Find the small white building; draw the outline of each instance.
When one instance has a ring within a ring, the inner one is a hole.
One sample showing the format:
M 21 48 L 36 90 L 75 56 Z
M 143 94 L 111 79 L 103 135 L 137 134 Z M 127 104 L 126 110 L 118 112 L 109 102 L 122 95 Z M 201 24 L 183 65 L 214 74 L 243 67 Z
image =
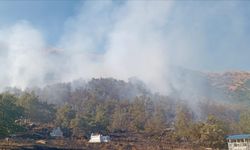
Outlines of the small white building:
M 110 140 L 110 136 L 104 136 L 100 134 L 93 134 L 92 132 L 89 142 L 92 143 L 96 143 L 109 142 Z
M 50 132 L 50 136 L 55 137 L 63 137 L 63 133 L 60 128 L 61 127 L 56 127 L 58 128 L 53 129 L 51 133 Z
M 250 150 L 250 134 L 239 134 L 237 135 L 231 135 L 227 137 L 228 147 L 229 150 Z

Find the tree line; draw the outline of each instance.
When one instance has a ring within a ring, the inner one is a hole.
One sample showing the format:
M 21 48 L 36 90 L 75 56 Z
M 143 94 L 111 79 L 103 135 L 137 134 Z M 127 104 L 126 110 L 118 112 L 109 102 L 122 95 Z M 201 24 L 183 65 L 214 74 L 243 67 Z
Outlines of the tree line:
M 0 95 L 0 135 L 3 137 L 14 133 L 23 132 L 27 129 L 16 123 L 16 119 L 29 119 L 34 122 L 55 124 L 53 126 L 59 126 L 69 131 L 71 136 L 89 136 L 91 132 L 109 133 L 113 132 L 134 133 L 140 133 L 154 135 L 157 137 L 167 132 L 166 137 L 173 142 L 185 142 L 203 146 L 216 147 L 225 147 L 225 139 L 226 135 L 236 133 L 250 133 L 250 112 L 247 104 L 236 104 L 204 99 L 196 103 L 195 108 L 189 105 L 189 101 L 166 96 L 150 92 L 142 82 L 134 80 L 126 82 L 109 78 L 106 79 L 94 79 L 79 86 L 73 87 L 69 84 L 63 83 L 49 86 L 44 89 L 29 89 L 25 91 L 17 90 L 5 92 Z M 56 93 L 62 93 L 63 96 L 59 95 L 53 96 L 53 91 Z M 57 99 L 53 104 L 52 100 L 48 100 L 50 95 L 52 99 Z M 62 100 L 57 100 L 58 96 Z M 47 90 L 50 88 L 54 90 Z

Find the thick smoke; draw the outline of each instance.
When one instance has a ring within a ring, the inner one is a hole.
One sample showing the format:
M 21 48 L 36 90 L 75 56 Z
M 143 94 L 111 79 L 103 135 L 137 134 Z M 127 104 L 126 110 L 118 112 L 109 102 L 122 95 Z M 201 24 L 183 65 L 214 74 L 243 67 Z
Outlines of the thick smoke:
M 162 30 L 165 26 L 171 4 L 168 2 L 128 2 L 119 6 L 111 2 L 112 1 L 103 3 L 85 3 L 82 9 L 77 16 L 69 20 L 66 25 L 66 31 L 59 45 L 63 48 L 67 56 L 69 56 L 69 65 L 67 69 L 71 72 L 70 75 L 64 76 L 64 80 L 77 78 L 78 77 L 114 77 L 120 79 L 126 80 L 130 77 L 135 76 L 141 79 L 152 87 L 158 90 L 166 91 L 167 89 L 166 84 L 167 56 L 165 52 L 166 47 Z
M 16 86 L 22 88 L 29 86 L 41 86 L 50 83 L 71 81 L 79 78 L 88 79 L 94 77 L 112 77 L 125 80 L 135 76 L 142 80 L 155 91 L 164 92 L 169 92 L 168 86 L 172 79 L 169 75 L 171 71 L 169 67 L 173 65 L 201 68 L 205 66 L 202 59 L 206 54 L 202 49 L 208 48 L 209 43 L 205 37 L 207 29 L 206 25 L 208 21 L 212 22 L 217 20 L 210 19 L 215 15 L 212 10 L 217 11 L 231 11 L 235 6 L 231 4 L 227 4 L 227 10 L 219 10 L 223 7 L 209 3 L 209 7 L 201 8 L 204 12 L 203 15 L 196 14 L 192 14 L 194 8 L 199 9 L 189 3 L 180 3 L 172 1 L 128 1 L 124 2 L 108 1 L 85 1 L 78 10 L 76 15 L 65 21 L 64 30 L 61 37 L 55 45 L 48 45 L 41 32 L 33 26 L 27 21 L 21 21 L 12 26 L 5 28 L 0 28 L 0 65 L 1 71 L 0 78 L 1 88 L 8 86 Z M 229 22 L 228 25 L 231 29 L 239 25 Z M 173 83 L 179 86 L 180 83 Z M 182 5 L 187 4 L 187 8 Z M 239 37 L 244 36 L 239 33 Z M 200 18 L 205 16 L 209 18 Z
M 1 87 L 6 86 L 18 86 L 23 87 L 28 86 L 39 85 L 44 82 L 43 77 L 47 70 L 46 60 L 44 59 L 45 55 L 45 45 L 44 41 L 40 32 L 35 29 L 26 22 L 22 21 L 11 27 L 0 30 L 0 49 L 1 47 L 0 64 L 1 72 L 0 79 Z
M 117 3 L 110 1 L 104 2 L 85 2 L 76 16 L 68 19 L 65 23 L 65 30 L 61 38 L 55 48 L 48 48 L 40 32 L 27 22 L 22 21 L 13 26 L 6 29 L 1 29 L 1 67 L 4 72 L 1 78 L 2 85 L 7 86 L 15 86 L 23 88 L 29 86 L 37 86 L 60 81 L 70 81 L 79 78 L 106 77 L 114 77 L 120 79 L 126 80 L 130 77 L 136 76 L 157 90 L 162 90 L 166 91 L 166 80 L 167 60 L 165 48 L 164 36 L 161 29 L 164 28 L 171 4 L 163 1 L 155 2 L 137 2 Z

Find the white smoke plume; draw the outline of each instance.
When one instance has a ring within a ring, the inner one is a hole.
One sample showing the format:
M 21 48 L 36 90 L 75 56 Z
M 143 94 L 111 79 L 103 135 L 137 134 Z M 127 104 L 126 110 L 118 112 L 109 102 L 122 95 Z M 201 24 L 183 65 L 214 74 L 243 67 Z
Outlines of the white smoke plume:
M 202 55 L 207 56 L 202 50 L 209 44 L 206 39 L 205 24 L 214 16 L 213 11 L 223 11 L 221 5 L 215 5 L 209 2 L 209 7 L 205 7 L 203 15 L 192 14 L 194 6 L 189 4 L 186 8 L 182 6 L 185 2 L 181 3 L 170 1 L 127 1 L 123 2 L 109 1 L 89 1 L 83 2 L 76 15 L 65 21 L 64 30 L 61 37 L 55 45 L 48 45 L 41 32 L 33 26 L 27 21 L 21 21 L 12 26 L 5 28 L 0 28 L 0 87 L 15 86 L 22 88 L 29 86 L 41 86 L 50 83 L 71 81 L 79 78 L 88 79 L 94 77 L 112 77 L 125 80 L 131 77 L 135 76 L 142 80 L 155 91 L 164 92 L 168 92 L 169 72 L 169 65 L 191 66 L 202 67 Z M 231 4 L 227 4 L 226 12 L 235 7 Z M 229 23 L 230 28 L 235 29 L 240 23 L 237 24 Z M 190 17 L 194 17 L 189 19 L 189 25 L 185 22 Z M 244 36 L 244 31 L 237 36 Z M 206 15 L 211 18 L 200 18 Z M 242 23 L 242 19 L 237 21 Z
M 38 85 L 43 83 L 43 77 L 45 72 L 46 74 L 47 69 L 44 50 L 45 50 L 45 45 L 44 41 L 40 32 L 35 29 L 26 22 L 22 21 L 11 27 L 0 30 L 0 46 L 1 50 L 0 61 L 1 74 L 0 79 L 1 87 L 6 86 L 18 86 L 23 87 L 28 86 Z
M 70 81 L 79 78 L 106 77 L 113 77 L 126 80 L 130 77 L 136 76 L 152 86 L 159 89 L 165 89 L 163 81 L 165 82 L 166 66 L 167 61 L 165 51 L 165 43 L 161 29 L 164 27 L 171 3 L 162 1 L 156 2 L 148 1 L 128 2 L 119 6 L 110 0 L 103 2 L 85 2 L 76 16 L 68 19 L 65 23 L 65 32 L 54 49 L 48 49 L 45 41 L 40 32 L 27 22 L 22 21 L 9 28 L 1 29 L 1 67 L 3 71 L 1 78 L 1 82 L 3 86 L 15 86 L 23 88 L 29 86 L 34 86 L 46 84 L 47 82 Z

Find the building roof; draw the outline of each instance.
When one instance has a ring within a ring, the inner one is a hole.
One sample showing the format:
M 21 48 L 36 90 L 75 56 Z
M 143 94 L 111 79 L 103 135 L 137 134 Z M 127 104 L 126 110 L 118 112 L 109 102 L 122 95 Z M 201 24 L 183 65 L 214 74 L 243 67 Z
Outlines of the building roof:
M 235 135 L 230 135 L 226 138 L 229 139 L 250 139 L 250 134 L 239 134 Z

